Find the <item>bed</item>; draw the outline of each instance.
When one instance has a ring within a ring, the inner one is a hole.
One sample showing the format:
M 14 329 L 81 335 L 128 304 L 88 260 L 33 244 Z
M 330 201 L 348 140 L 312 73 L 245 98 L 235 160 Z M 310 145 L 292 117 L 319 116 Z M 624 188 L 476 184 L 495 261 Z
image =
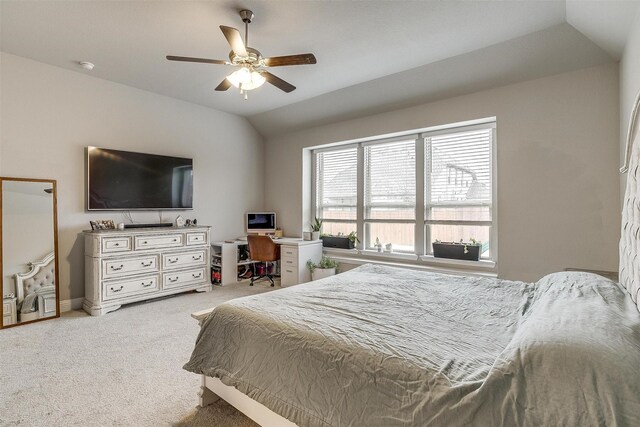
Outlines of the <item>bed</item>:
M 219 385 L 233 388 L 292 423 L 303 426 L 526 425 L 587 425 L 598 424 L 639 425 L 640 413 L 640 311 L 621 285 L 590 273 L 554 273 L 533 284 L 478 277 L 444 275 L 368 264 L 334 277 L 271 293 L 233 300 L 216 308 L 203 324 L 194 352 L 185 369 L 205 376 L 205 386 L 224 394 Z M 263 425 L 276 425 L 258 418 Z

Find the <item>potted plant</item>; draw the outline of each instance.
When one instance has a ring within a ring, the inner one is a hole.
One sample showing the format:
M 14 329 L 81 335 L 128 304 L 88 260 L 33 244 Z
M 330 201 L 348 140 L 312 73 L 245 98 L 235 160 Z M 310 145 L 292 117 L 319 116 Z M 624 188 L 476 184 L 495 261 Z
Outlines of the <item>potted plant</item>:
M 310 224 L 311 228 L 311 240 L 319 240 L 323 221 L 317 217 L 315 217 L 315 221 Z
M 331 258 L 327 256 L 323 256 L 318 264 L 316 264 L 312 261 L 308 260 L 306 264 L 311 274 L 312 280 L 316 280 L 328 277 L 335 275 L 338 267 L 338 262 Z
M 478 261 L 480 256 L 480 250 L 482 246 L 481 242 L 471 238 L 469 242 L 463 242 L 462 238 L 459 242 L 442 242 L 438 240 L 433 242 L 433 253 L 434 257 L 443 258 L 465 260 Z
M 357 236 L 355 231 L 350 232 L 347 236 L 342 233 L 338 233 L 338 235 L 322 235 L 323 247 L 337 248 L 344 249 L 354 249 L 357 243 L 361 242 L 360 241 Z

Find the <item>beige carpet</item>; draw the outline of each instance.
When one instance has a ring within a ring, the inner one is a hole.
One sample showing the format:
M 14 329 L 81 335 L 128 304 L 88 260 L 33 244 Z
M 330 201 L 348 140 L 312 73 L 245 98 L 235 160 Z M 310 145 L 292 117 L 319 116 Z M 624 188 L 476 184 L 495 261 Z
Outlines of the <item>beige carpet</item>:
M 199 330 L 197 322 L 190 317 L 190 313 L 212 307 L 230 299 L 272 290 L 267 283 L 262 282 L 253 287 L 243 284 L 217 287 L 210 293 L 190 293 L 159 300 L 127 306 L 101 317 L 91 317 L 80 311 L 66 313 L 59 319 L 0 331 L 0 426 L 219 426 L 257 426 L 252 421 L 223 401 L 202 409 L 196 409 L 200 377 L 181 369 L 189 357 Z

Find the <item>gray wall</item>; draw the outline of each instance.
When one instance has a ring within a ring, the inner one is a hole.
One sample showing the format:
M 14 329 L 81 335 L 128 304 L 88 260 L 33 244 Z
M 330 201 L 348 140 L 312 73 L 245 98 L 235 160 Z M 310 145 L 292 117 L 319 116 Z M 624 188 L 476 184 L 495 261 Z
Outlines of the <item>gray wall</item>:
M 87 145 L 194 158 L 194 211 L 180 212 L 184 218 L 197 217 L 200 224 L 213 225 L 212 238 L 220 239 L 243 234 L 245 210 L 263 209 L 263 162 L 264 146 L 262 138 L 244 118 L 88 76 L 8 54 L 2 53 L 0 57 L 1 93 L 0 175 L 7 176 L 56 179 L 58 183 L 58 203 L 61 300 L 83 297 L 84 293 L 83 241 L 77 236 L 81 230 L 89 228 L 89 219 L 108 219 L 123 223 L 123 217 L 117 213 L 85 212 L 85 182 L 84 149 Z M 158 214 L 133 212 L 134 221 L 158 222 Z M 164 220 L 173 220 L 178 213 L 164 212 Z
M 570 267 L 610 270 L 617 270 L 620 217 L 619 178 L 619 107 L 618 68 L 616 64 L 600 66 L 525 82 L 413 107 L 309 129 L 269 138 L 266 143 L 267 166 L 265 208 L 278 212 L 279 222 L 287 235 L 299 235 L 308 221 L 307 197 L 303 189 L 303 180 L 308 177 L 308 160 L 303 158 L 303 148 L 330 143 L 493 116 L 497 117 L 498 241 L 499 248 L 498 271 L 501 278 L 535 280 L 548 273 Z

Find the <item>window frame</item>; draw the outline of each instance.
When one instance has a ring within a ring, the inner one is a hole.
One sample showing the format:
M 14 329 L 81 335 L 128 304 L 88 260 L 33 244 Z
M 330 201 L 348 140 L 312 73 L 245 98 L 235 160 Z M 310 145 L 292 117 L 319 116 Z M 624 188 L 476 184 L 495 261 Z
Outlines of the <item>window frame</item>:
M 365 227 L 371 223 L 385 223 L 414 224 L 414 253 L 396 252 L 379 256 L 393 259 L 400 257 L 422 261 L 442 263 L 441 259 L 434 259 L 430 243 L 430 225 L 444 224 L 449 225 L 490 226 L 490 257 L 480 259 L 496 263 L 498 258 L 497 164 L 497 129 L 495 117 L 464 124 L 460 123 L 400 133 L 390 137 L 378 136 L 340 144 L 332 144 L 311 149 L 311 214 L 313 218 L 318 214 L 317 195 L 317 154 L 352 148 L 357 148 L 357 165 L 356 180 L 357 194 L 356 219 L 326 219 L 332 223 L 355 223 L 357 235 L 360 240 L 355 249 L 362 254 L 372 254 L 372 250 L 366 247 Z M 425 195 L 428 189 L 428 174 L 426 170 L 426 138 L 436 136 L 491 128 L 491 166 L 491 202 L 489 206 L 492 220 L 482 221 L 458 220 L 431 220 L 426 218 L 427 207 Z M 380 144 L 386 144 L 398 141 L 406 141 L 413 138 L 415 145 L 415 189 L 415 219 L 365 219 L 365 147 Z M 456 264 L 461 261 L 449 260 Z

